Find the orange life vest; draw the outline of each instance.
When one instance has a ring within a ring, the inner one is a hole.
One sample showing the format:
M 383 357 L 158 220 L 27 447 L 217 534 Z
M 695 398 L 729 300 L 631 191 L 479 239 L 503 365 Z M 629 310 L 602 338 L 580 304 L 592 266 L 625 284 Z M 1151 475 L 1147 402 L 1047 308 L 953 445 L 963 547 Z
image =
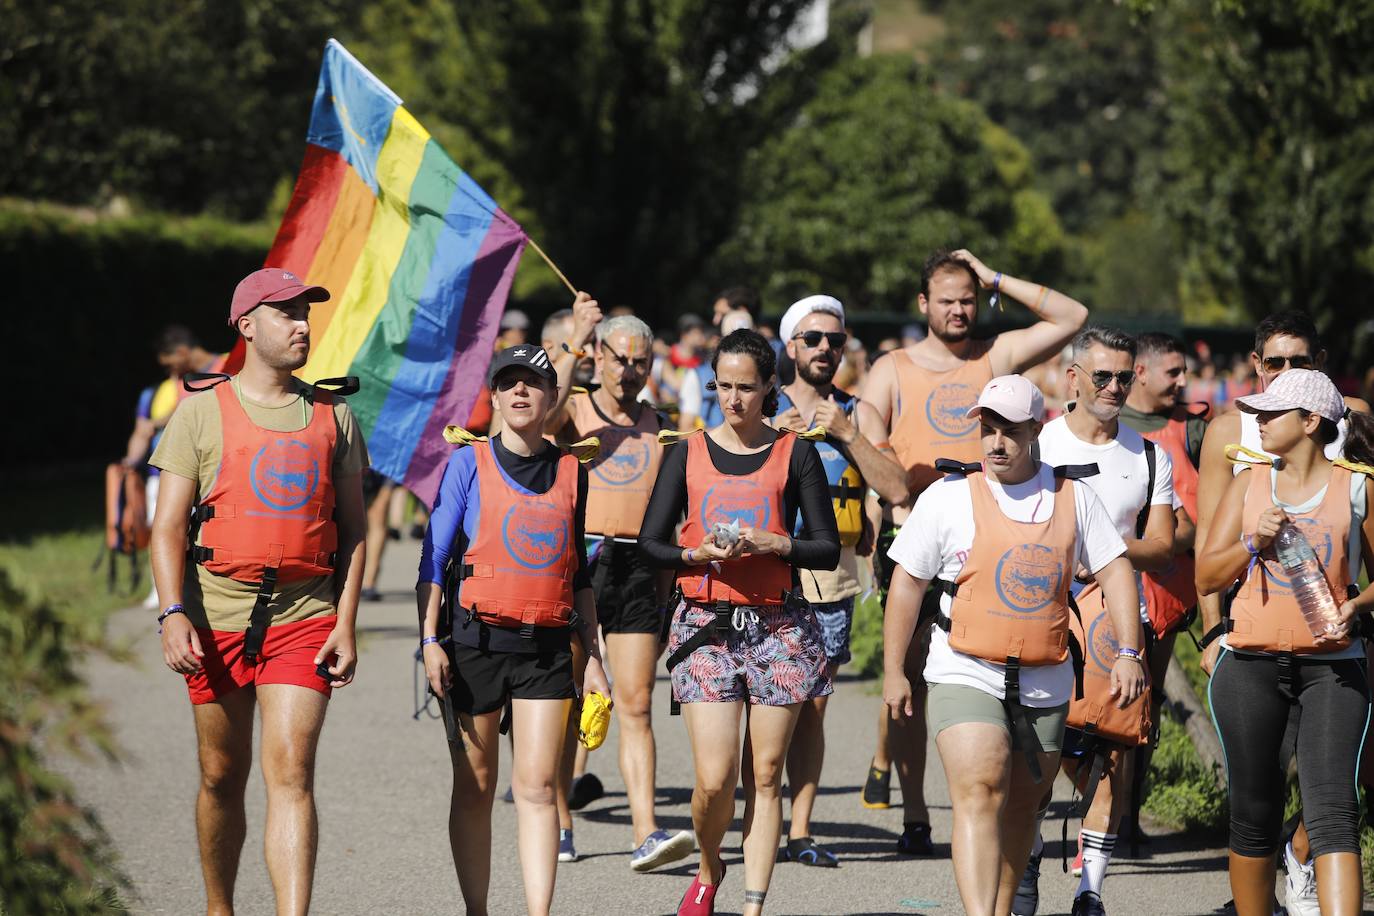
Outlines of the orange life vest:
M 1317 646 L 1304 619 L 1284 571 L 1270 549 L 1261 553 L 1248 570 L 1228 610 L 1227 643 L 1230 648 L 1274 652 L 1289 652 L 1300 655 L 1329 653 L 1349 646 L 1349 639 Z M 1285 510 L 1311 544 L 1338 604 L 1344 601 L 1351 581 L 1347 553 L 1351 520 L 1350 504 L 1351 470 L 1334 464 L 1324 497 L 1314 510 L 1300 514 Z M 1248 469 L 1249 477 L 1242 517 L 1242 532 L 1254 534 L 1260 514 L 1272 504 L 1271 477 L 1267 465 Z
M 106 548 L 119 553 L 132 554 L 147 547 L 150 540 L 150 530 L 147 519 L 146 483 L 142 475 L 135 470 L 120 463 L 107 465 L 105 494 L 106 504 Z
M 587 533 L 611 537 L 637 537 L 662 460 L 662 448 L 657 439 L 662 426 L 658 413 L 648 404 L 641 405 L 639 420 L 632 426 L 621 426 L 609 420 L 596 406 L 590 394 L 574 393 L 567 401 L 572 424 L 579 439 L 595 436 L 600 440 L 600 454 L 589 465 L 585 529 Z
M 917 365 L 902 349 L 890 353 L 897 376 L 898 395 L 890 443 L 899 462 L 906 470 L 913 498 L 943 475 L 933 467 L 938 457 L 967 462 L 982 460 L 979 419 L 966 417 L 967 410 L 974 406 L 983 388 L 993 377 L 990 359 L 991 341 L 976 342 L 972 357 L 951 370 L 936 372 Z
M 303 430 L 282 433 L 257 427 L 250 419 L 229 382 L 215 385 L 221 416 L 222 459 L 209 495 L 196 508 L 194 518 L 199 524 L 199 539 L 192 551 L 194 559 L 211 572 L 254 584 L 267 580 L 266 569 L 275 580 L 295 580 L 332 574 L 339 537 L 334 517 L 335 492 L 332 478 L 337 432 L 332 395 L 316 389 L 310 421 Z
M 1073 482 L 1056 477 L 1054 503 L 1050 519 L 1036 523 L 1017 522 L 1005 517 L 981 470 L 967 475 L 977 536 L 952 589 L 949 628 L 949 645 L 959 652 L 1002 665 L 1015 658 L 1023 667 L 1059 664 L 1068 658 L 1069 611 L 1068 594 L 1075 566 L 1076 528 Z
M 1194 556 L 1190 552 L 1173 554 L 1169 569 L 1159 572 L 1142 572 L 1142 584 L 1148 615 L 1154 634 L 1161 636 L 1177 628 L 1197 603 Z M 1174 489 L 1188 514 L 1196 523 L 1199 474 L 1189 455 L 1187 440 L 1187 420 L 1196 415 L 1185 406 L 1175 408 L 1165 426 L 1158 430 L 1140 435 L 1155 442 L 1169 454 L 1172 464 Z
M 1084 664 L 1082 697 L 1075 694 L 1070 703 L 1068 726 L 1082 730 L 1088 737 L 1096 737 L 1129 747 L 1139 746 L 1149 740 L 1151 727 L 1149 686 L 1126 708 L 1120 709 L 1111 694 L 1111 670 L 1116 661 L 1119 644 L 1100 586 L 1095 582 L 1082 589 L 1074 600 L 1079 613 L 1071 618 L 1070 631 L 1083 650 Z
M 784 536 L 789 535 L 783 520 L 784 494 L 796 435 L 781 430 L 761 468 L 749 475 L 728 475 L 717 470 L 710 457 L 705 431 L 687 436 L 686 480 L 687 484 L 687 513 L 679 541 L 685 549 L 699 547 L 714 524 L 738 520 L 741 527 L 751 527 Z M 777 555 L 749 555 L 703 567 L 691 567 L 678 573 L 677 581 L 686 599 L 707 604 L 722 601 L 732 604 L 756 606 L 781 604 L 792 585 L 792 568 Z
M 516 490 L 501 471 L 488 441 L 473 441 L 480 498 L 480 513 L 477 536 L 464 554 L 459 604 L 490 625 L 520 629 L 529 635 L 535 627 L 562 627 L 571 624 L 573 604 L 573 576 L 577 568 L 578 555 L 575 543 L 578 475 L 578 458 L 566 451 L 559 459 L 553 486 L 545 493 L 529 494 Z

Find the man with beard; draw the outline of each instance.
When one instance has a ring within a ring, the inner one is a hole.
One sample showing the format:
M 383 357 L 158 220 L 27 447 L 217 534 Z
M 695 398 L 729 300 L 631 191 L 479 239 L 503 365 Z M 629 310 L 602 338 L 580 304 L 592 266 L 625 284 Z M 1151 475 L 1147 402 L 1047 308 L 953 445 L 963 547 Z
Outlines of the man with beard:
M 1087 321 L 1087 309 L 1075 300 L 1050 288 L 993 271 L 966 250 L 933 252 L 923 266 L 918 306 L 930 325 L 927 338 L 893 352 L 876 363 L 863 384 L 861 412 L 875 411 L 890 448 L 906 471 L 908 495 L 904 504 L 891 506 L 891 523 L 877 539 L 878 582 L 885 591 L 894 569 L 887 551 L 919 494 L 942 475 L 933 466 L 939 457 L 978 462 L 982 457 L 979 422 L 968 414 L 986 383 L 994 377 L 1019 373 L 1059 351 Z M 924 714 L 890 723 L 885 709 L 880 716 L 877 747 L 861 798 L 866 808 L 885 808 L 889 805 L 890 761 L 895 759 L 903 793 L 904 831 L 898 842 L 898 852 L 921 855 L 933 854 L 923 790 L 927 734 Z M 1040 319 L 1036 324 L 982 341 L 971 337 L 978 310 L 978 287 L 992 291 L 1000 302 L 1008 297 L 1021 303 Z M 925 631 L 912 640 L 906 669 L 920 709 L 924 710 Z
M 874 443 L 886 435 L 873 412 L 867 412 L 863 421 L 856 414 L 858 399 L 832 384 L 847 344 L 843 306 L 835 297 L 814 294 L 792 305 L 779 323 L 780 334 L 797 369 L 794 381 L 782 389 L 774 426 L 802 431 L 823 426 L 827 437 L 815 446 L 827 473 L 841 544 L 840 562 L 834 571 L 808 570 L 800 575 L 803 591 L 821 625 L 831 680 L 850 656 L 850 635 L 855 597 L 859 594 L 858 556 L 872 553 L 874 531 L 865 523 L 864 498 L 869 486 L 891 503 L 901 503 L 906 497 L 905 472 L 887 452 L 879 451 Z M 823 725 L 828 696 L 804 701 L 787 755 L 787 773 L 792 795 L 792 819 L 784 858 L 804 864 L 831 867 L 839 864 L 835 855 L 817 844 L 811 834 L 811 819 L 825 752 Z
M 266 859 L 280 913 L 303 914 L 309 910 L 318 832 L 313 792 L 315 755 L 330 692 L 352 682 L 356 658 L 354 628 L 366 547 L 361 473 L 367 464 L 366 444 L 342 398 L 293 378 L 309 357 L 311 303 L 329 299 L 329 293 L 278 268 L 263 268 L 241 281 L 233 296 L 228 322 L 246 341 L 243 371 L 214 385 L 212 392 L 188 399 L 174 412 L 151 460 L 164 474 L 150 545 L 158 593 L 166 603 L 159 617 L 165 663 L 186 679 L 194 714 L 201 777 L 195 817 L 209 913 L 233 913 L 233 891 L 246 830 L 244 794 L 251 767 L 255 706 L 261 709 L 261 765 L 267 792 Z M 188 518 L 197 530 L 188 540 Z
M 1040 460 L 1053 467 L 1096 465 L 1097 473 L 1079 480 L 1095 492 L 1125 545 L 1125 556 L 1136 571 L 1135 592 L 1141 619 L 1146 617 L 1137 577 L 1140 570 L 1163 571 L 1172 562 L 1174 529 L 1172 467 L 1168 453 L 1148 446 L 1141 435 L 1117 419 L 1136 378 L 1134 339 L 1117 329 L 1091 325 L 1077 334 L 1072 345 L 1072 362 L 1066 373 L 1073 410 L 1045 425 L 1039 437 Z M 1082 874 L 1072 911 L 1073 916 L 1098 916 L 1104 912 L 1101 899 L 1103 879 L 1114 849 L 1119 822 L 1129 800 L 1132 755 L 1124 745 L 1113 742 L 1102 752 L 1108 762 L 1080 831 Z M 1037 835 L 1012 911 L 1017 916 L 1034 916 L 1038 903 L 1037 879 L 1042 845 Z M 1087 765 L 1096 749 L 1092 736 L 1070 725 L 1066 736 L 1063 757 L 1065 769 L 1071 776 Z M 1092 615 L 1085 600 L 1085 577 L 1080 577 L 1072 589 L 1080 602 L 1085 629 Z M 1115 634 L 1123 645 L 1144 646 L 1139 623 L 1131 634 Z M 1047 783 L 1036 823 L 1043 820 L 1051 802 L 1052 786 Z

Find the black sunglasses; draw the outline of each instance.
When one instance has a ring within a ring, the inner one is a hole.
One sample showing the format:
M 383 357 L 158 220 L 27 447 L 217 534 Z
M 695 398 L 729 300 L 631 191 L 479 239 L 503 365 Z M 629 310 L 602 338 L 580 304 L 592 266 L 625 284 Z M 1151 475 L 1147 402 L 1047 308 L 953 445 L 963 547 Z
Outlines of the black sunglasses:
M 838 350 L 844 347 L 848 339 L 848 334 L 844 332 L 824 332 L 812 330 L 792 335 L 792 340 L 801 340 L 807 348 L 815 348 L 819 346 L 822 339 L 826 340 L 831 350 Z
M 1263 358 L 1261 362 L 1264 369 L 1271 373 L 1279 373 L 1288 368 L 1303 369 L 1311 369 L 1314 365 L 1314 359 L 1308 354 L 1298 354 L 1291 356 L 1272 356 Z
M 1073 367 L 1088 375 L 1095 389 L 1100 391 L 1106 388 L 1114 378 L 1122 389 L 1129 389 L 1134 383 L 1136 376 L 1134 370 L 1123 370 L 1117 371 L 1099 370 L 1089 373 L 1080 365 L 1074 362 Z

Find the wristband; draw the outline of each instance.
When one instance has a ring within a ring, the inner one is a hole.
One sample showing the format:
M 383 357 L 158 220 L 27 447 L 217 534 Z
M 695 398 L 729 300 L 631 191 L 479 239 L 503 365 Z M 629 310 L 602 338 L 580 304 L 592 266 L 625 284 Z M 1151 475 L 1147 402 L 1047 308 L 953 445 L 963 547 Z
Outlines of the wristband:
M 1122 647 L 1118 649 L 1117 658 L 1121 659 L 1125 658 L 1130 659 L 1139 663 L 1143 663 L 1143 658 L 1140 651 L 1129 647 Z
M 175 614 L 179 614 L 186 615 L 186 612 L 182 604 L 177 603 L 169 605 L 166 609 L 165 608 L 157 618 L 158 630 L 159 636 L 162 632 L 162 625 L 167 618 Z
M 1252 557 L 1256 556 L 1261 552 L 1254 545 L 1253 537 L 1248 534 L 1242 536 L 1242 542 L 1248 552 Z
M 571 348 L 565 341 L 562 345 L 563 350 L 568 353 L 579 359 L 586 358 L 588 355 L 588 351 L 580 348 Z
M 1000 284 L 1003 274 L 999 270 L 995 275 L 991 285 L 992 291 L 989 301 L 990 306 L 996 307 L 1001 311 L 1000 290 Z
M 432 644 L 440 644 L 440 638 L 436 636 L 428 636 L 421 639 L 420 643 L 421 647 Z

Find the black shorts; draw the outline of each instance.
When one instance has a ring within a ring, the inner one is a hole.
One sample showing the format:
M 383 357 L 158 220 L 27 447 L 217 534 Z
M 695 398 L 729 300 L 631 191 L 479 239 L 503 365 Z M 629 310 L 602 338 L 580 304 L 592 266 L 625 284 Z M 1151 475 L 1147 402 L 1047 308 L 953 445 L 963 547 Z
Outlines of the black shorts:
M 457 644 L 453 646 L 454 667 L 451 687 L 455 710 L 468 714 L 480 715 L 500 709 L 508 699 L 570 699 L 574 697 L 572 654 L 569 647 L 526 653 L 494 651 Z
M 605 633 L 660 633 L 662 623 L 662 614 L 655 588 L 656 571 L 647 565 L 639 552 L 637 544 L 622 541 L 604 540 L 591 565 L 591 578 L 599 623 Z

